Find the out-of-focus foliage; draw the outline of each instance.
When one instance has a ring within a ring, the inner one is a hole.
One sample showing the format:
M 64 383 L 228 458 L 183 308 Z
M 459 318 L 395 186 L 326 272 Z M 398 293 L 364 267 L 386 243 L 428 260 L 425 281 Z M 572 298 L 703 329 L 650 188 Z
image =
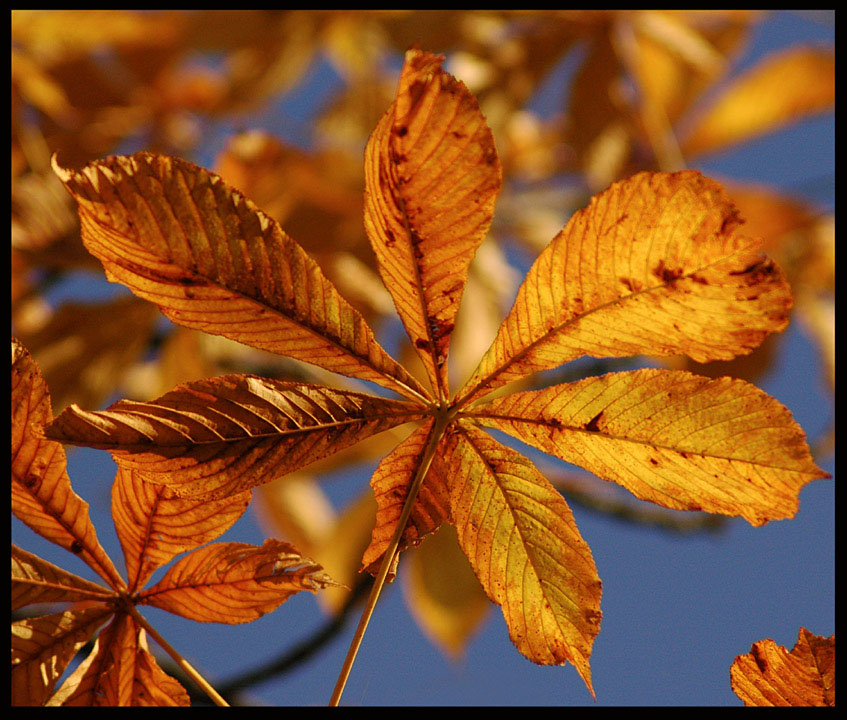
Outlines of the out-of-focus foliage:
M 316 259 L 332 282 L 376 330 L 393 330 L 394 306 L 379 279 L 362 221 L 362 156 L 368 136 L 392 101 L 404 50 L 413 45 L 446 55 L 445 68 L 464 81 L 478 99 L 503 162 L 504 184 L 490 236 L 472 265 L 452 344 L 456 387 L 475 370 L 461 364 L 481 357 L 513 299 L 525 256 L 534 257 L 590 195 L 639 170 L 695 169 L 702 159 L 834 107 L 834 49 L 795 47 L 739 72 L 745 50 L 765 14 L 749 11 L 441 11 L 16 11 L 12 13 L 12 315 L 15 334 L 30 348 L 53 392 L 55 412 L 75 401 L 92 410 L 116 395 L 152 398 L 185 381 L 236 371 L 322 383 L 322 370 L 159 321 L 148 305 L 128 296 L 72 297 L 72 304 L 50 301 L 56 288 L 72 296 L 75 277 L 100 268 L 82 246 L 74 204 L 49 167 L 54 152 L 64 167 L 75 167 L 109 154 L 143 149 L 182 157 L 213 168 L 276 219 Z M 745 233 L 764 237 L 766 251 L 787 272 L 795 299 L 795 314 L 819 348 L 830 392 L 834 389 L 834 219 L 813 205 L 778 189 L 723 179 L 747 223 Z M 373 505 L 363 501 L 343 511 L 330 507 L 316 478 L 353 458 L 373 463 L 397 442 L 386 433 L 262 491 L 264 517 L 342 582 L 354 576 L 361 554 L 331 541 L 342 526 L 366 544 L 373 522 Z M 480 592 L 457 561 L 455 581 L 427 577 L 426 544 L 410 575 L 410 601 L 426 630 L 456 653 L 479 620 L 458 602 L 439 596 L 438 583 L 466 591 L 471 606 Z M 707 375 L 753 379 L 781 358 L 776 335 L 748 357 L 701 366 L 675 357 L 661 362 Z M 297 103 L 304 92 L 318 95 L 304 120 L 284 113 L 288 126 L 269 129 L 268 112 Z M 425 372 L 412 346 L 390 347 L 391 352 L 422 380 Z M 579 497 L 604 509 L 603 491 L 588 484 Z M 436 627 L 427 608 L 435 606 L 445 627 Z M 315 73 L 336 81 L 316 89 Z M 811 437 L 812 445 L 826 449 L 832 441 Z M 323 519 L 307 528 L 304 512 Z

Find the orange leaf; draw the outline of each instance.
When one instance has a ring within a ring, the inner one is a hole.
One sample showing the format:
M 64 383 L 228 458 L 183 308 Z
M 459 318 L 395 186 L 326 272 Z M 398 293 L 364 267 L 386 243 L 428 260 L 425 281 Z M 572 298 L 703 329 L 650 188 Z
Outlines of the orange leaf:
M 460 396 L 463 400 L 479 396 L 502 384 L 583 356 L 622 357 L 643 354 L 658 356 L 684 354 L 699 362 L 733 357 L 751 352 L 769 333 L 785 329 L 791 304 L 790 290 L 780 270 L 771 261 L 758 255 L 759 242 L 735 233 L 739 221 L 734 207 L 718 184 L 691 170 L 678 173 L 641 173 L 617 184 L 593 198 L 587 208 L 577 213 L 534 263 L 493 343 Z
M 52 564 L 37 556 L 12 545 L 11 551 L 12 559 L 12 591 L 11 610 L 15 610 L 35 603 L 72 602 L 91 600 L 103 600 L 114 595 L 109 589 L 79 577 Z
M 193 549 L 220 536 L 244 513 L 251 499 L 251 493 L 247 491 L 218 500 L 175 497 L 173 492 L 165 486 L 144 481 L 137 472 L 119 467 L 113 488 L 112 503 L 112 515 L 126 561 L 130 591 L 142 587 L 157 569 L 182 552 Z
M 320 568 L 290 545 L 281 541 L 269 539 L 261 547 L 238 543 L 212 544 L 194 551 L 177 561 L 157 585 L 141 593 L 141 602 L 199 622 L 213 622 L 236 624 L 252 621 L 273 610 L 294 594 L 303 590 L 314 592 L 318 589 L 335 584 Z
M 713 152 L 775 130 L 810 115 L 834 110 L 835 98 L 835 63 L 833 51 L 813 48 L 794 48 L 768 57 L 732 83 L 705 114 L 690 133 L 683 146 L 684 153 L 691 155 Z
M 70 443 L 110 450 L 121 465 L 141 472 L 146 479 L 170 485 L 181 495 L 204 495 L 208 498 L 238 493 L 274 479 L 386 429 L 420 417 L 421 409 L 409 403 L 313 385 L 285 382 L 244 375 L 231 375 L 183 384 L 152 402 L 121 401 L 102 412 L 87 412 L 71 405 L 44 431 L 51 438 Z
M 732 689 L 747 706 L 835 706 L 835 635 L 827 638 L 814 635 L 802 627 L 797 642 L 790 653 L 783 647 L 768 639 L 754 643 L 749 654 L 737 656 L 730 670 Z
M 140 152 L 130 157 L 112 157 L 77 171 L 63 169 L 54 162 L 54 169 L 78 203 L 83 241 L 90 252 L 101 260 L 109 280 L 123 283 L 136 294 L 158 305 L 161 311 L 174 322 L 324 367 L 334 372 L 376 382 L 414 398 L 426 395 L 418 383 L 379 346 L 362 316 L 343 299 L 312 259 L 261 210 L 213 173 L 182 160 Z
M 781 404 L 746 381 L 725 377 L 712 380 L 681 371 L 647 369 L 603 375 L 534 392 L 516 393 L 480 406 L 472 414 L 478 421 L 504 431 L 533 446 L 622 485 L 638 497 L 669 508 L 705 511 L 746 518 L 752 525 L 761 525 L 771 520 L 793 517 L 797 510 L 799 492 L 808 481 L 828 476 L 813 463 L 803 432 Z
M 461 82 L 441 70 L 442 57 L 411 49 L 406 56 L 395 103 L 382 118 L 367 145 L 365 161 L 365 223 L 383 281 L 393 297 L 400 316 L 440 398 L 447 399 L 447 358 L 449 343 L 470 263 L 491 222 L 494 206 L 503 178 L 492 136 L 475 99 Z
M 12 705 L 42 705 L 50 695 L 56 682 L 76 653 L 89 639 L 112 611 L 104 605 L 80 610 L 70 610 L 60 613 L 12 622 Z
M 411 484 L 420 465 L 421 457 L 433 431 L 434 421 L 430 418 L 380 462 L 370 481 L 377 504 L 377 515 L 371 541 L 362 558 L 362 569 L 376 575 L 386 550 L 393 536 Z M 437 448 L 434 458 L 416 498 L 399 546 L 400 550 L 419 544 L 424 536 L 435 531 L 447 518 L 449 510 L 448 490 L 439 456 L 443 448 Z
M 35 532 L 80 557 L 113 587 L 123 588 L 123 582 L 105 551 L 98 542 L 95 529 L 89 518 L 87 504 L 73 492 L 66 470 L 65 451 L 59 443 L 38 437 L 33 429 L 50 421 L 52 417 L 49 393 L 37 365 L 22 344 L 12 339 L 12 512 Z
M 451 511 L 460 544 L 489 598 L 501 607 L 513 642 L 521 653 L 537 664 L 573 664 L 593 695 L 589 664 L 592 643 L 600 628 L 600 605 L 601 583 L 589 548 L 578 532 L 571 512 L 564 500 L 540 474 L 530 461 L 463 420 L 450 436 L 452 452 L 448 460 L 453 476 L 451 483 Z

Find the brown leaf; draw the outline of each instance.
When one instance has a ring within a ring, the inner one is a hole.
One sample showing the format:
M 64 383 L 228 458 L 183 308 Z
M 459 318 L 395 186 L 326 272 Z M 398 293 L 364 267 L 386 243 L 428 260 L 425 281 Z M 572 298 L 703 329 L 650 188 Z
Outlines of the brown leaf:
M 214 174 L 185 161 L 145 152 L 128 157 L 113 157 L 93 163 L 78 171 L 62 169 L 54 160 L 54 169 L 78 203 L 83 241 L 90 252 L 101 260 L 109 280 L 125 284 L 136 294 L 158 305 L 161 311 L 174 322 L 230 338 L 258 348 L 299 359 L 342 374 L 379 383 L 413 398 L 427 394 L 378 344 L 363 318 L 341 297 L 312 259 L 261 210 Z
M 797 642 L 790 653 L 783 647 L 768 639 L 754 643 L 749 654 L 737 656 L 730 670 L 732 689 L 747 706 L 835 706 L 835 635 L 826 638 L 814 635 L 802 627 Z
M 12 512 L 35 532 L 78 556 L 115 588 L 123 588 L 123 582 L 105 551 L 98 542 L 95 529 L 89 518 L 87 504 L 73 492 L 67 472 L 64 449 L 59 443 L 38 437 L 33 429 L 50 421 L 52 417 L 49 394 L 38 367 L 24 346 L 12 339 Z
M 448 460 L 451 471 L 451 512 L 461 545 L 489 598 L 501 607 L 513 642 L 522 654 L 537 664 L 573 664 L 593 695 L 589 664 L 592 643 L 600 628 L 600 605 L 601 583 L 589 548 L 578 532 L 571 512 L 564 500 L 525 457 L 499 443 L 482 431 L 462 421 L 450 437 L 451 453 Z
M 365 161 L 365 223 L 383 281 L 393 296 L 398 312 L 441 400 L 448 398 L 446 361 L 450 339 L 470 263 L 491 222 L 495 202 L 503 178 L 492 136 L 475 100 L 462 83 L 440 69 L 443 58 L 416 50 L 408 50 L 395 102 L 381 120 L 367 145 Z
M 146 479 L 171 485 L 181 495 L 223 496 L 238 493 L 290 472 L 383 430 L 420 417 L 422 409 L 409 403 L 313 385 L 284 382 L 247 375 L 231 375 L 183 384 L 152 402 L 120 401 L 103 412 L 88 412 L 71 405 L 44 431 L 49 437 L 65 442 L 110 450 L 121 465 L 141 472 Z
M 699 510 L 744 518 L 754 526 L 796 515 L 801 487 L 812 480 L 829 476 L 814 465 L 803 432 L 780 403 L 745 381 L 729 378 L 709 379 L 685 372 L 648 369 L 607 374 L 534 392 L 516 393 L 480 406 L 472 414 L 481 422 L 506 432 L 531 445 L 620 484 L 641 499 L 674 509 Z
M 111 612 L 108 607 L 98 606 L 79 610 L 71 610 L 47 616 L 29 618 L 12 622 L 12 705 L 42 705 L 52 692 L 55 684 L 77 652 L 89 639 Z
M 678 173 L 642 173 L 616 184 L 593 198 L 587 208 L 577 213 L 532 265 L 510 312 L 472 378 L 460 393 L 461 401 L 478 396 L 512 380 L 585 356 L 625 357 L 643 353 L 658 356 L 684 354 L 700 362 L 748 354 L 770 333 L 786 328 L 791 301 L 790 289 L 778 267 L 758 254 L 759 243 L 735 232 L 740 221 L 732 204 L 718 184 L 691 170 Z
M 303 590 L 312 591 L 335 584 L 320 568 L 290 545 L 281 541 L 269 539 L 261 547 L 238 543 L 211 544 L 196 550 L 177 561 L 157 584 L 141 593 L 141 602 L 199 622 L 214 622 L 230 624 L 249 622 L 275 609 L 292 595 Z
M 195 548 L 220 536 L 244 513 L 251 499 L 251 493 L 247 491 L 217 500 L 202 498 L 179 498 L 166 486 L 144 481 L 136 471 L 119 467 L 113 488 L 112 501 L 112 516 L 126 561 L 130 593 L 142 587 L 157 569 L 167 563 L 178 554 Z
M 103 600 L 112 596 L 114 592 L 102 586 L 79 577 L 52 564 L 33 554 L 12 545 L 12 591 L 11 610 L 15 610 L 36 603 L 71 602 L 90 600 Z

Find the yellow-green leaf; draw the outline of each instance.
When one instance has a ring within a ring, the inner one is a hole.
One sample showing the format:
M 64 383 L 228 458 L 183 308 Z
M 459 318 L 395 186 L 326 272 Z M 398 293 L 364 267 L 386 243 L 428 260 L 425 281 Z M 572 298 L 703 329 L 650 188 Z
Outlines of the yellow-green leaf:
M 144 152 L 129 156 L 113 156 L 76 171 L 59 167 L 54 158 L 54 168 L 79 205 L 82 237 L 87 249 L 102 262 L 109 280 L 123 283 L 136 294 L 154 303 L 174 322 L 323 367 L 334 372 L 376 382 L 417 399 L 426 394 L 417 382 L 379 346 L 362 316 L 343 299 L 313 260 L 268 216 L 218 176 L 183 160 Z
M 790 290 L 779 268 L 759 254 L 760 241 L 745 237 L 737 232 L 741 219 L 720 185 L 692 170 L 675 173 L 640 173 L 593 197 L 588 207 L 576 213 L 534 263 L 492 345 L 460 396 L 462 400 L 478 396 L 500 385 L 583 356 L 623 357 L 641 354 L 660 356 L 684 354 L 699 362 L 731 358 L 751 352 L 769 333 L 785 329 L 791 304 Z
M 249 622 L 275 609 L 292 595 L 303 590 L 314 592 L 323 587 L 334 585 L 333 581 L 314 563 L 289 544 L 269 538 L 262 547 L 238 543 L 223 543 L 208 545 L 180 558 L 157 584 L 141 593 L 141 602 L 199 622 L 214 622 L 230 624 Z
M 447 359 L 449 343 L 470 263 L 491 222 L 494 206 L 503 178 L 493 138 L 476 101 L 464 85 L 441 69 L 442 57 L 411 49 L 407 54 L 395 102 L 380 121 L 367 146 L 365 160 L 365 223 L 383 281 L 392 295 L 399 314 L 440 398 L 447 399 Z
M 516 393 L 479 406 L 471 413 L 479 422 L 504 431 L 533 446 L 626 487 L 638 497 L 673 509 L 698 510 L 743 517 L 755 526 L 772 520 L 793 517 L 797 510 L 799 492 L 808 481 L 828 476 L 813 463 L 803 432 L 783 405 L 748 382 L 726 377 L 711 379 L 680 371 L 649 369 L 603 375 L 534 392 Z
M 513 642 L 521 653 L 537 664 L 573 664 L 593 695 L 589 662 L 593 642 L 600 628 L 600 605 L 601 585 L 590 549 L 580 535 L 570 510 L 562 497 L 524 456 L 497 442 L 488 434 L 461 420 L 450 434 L 451 511 L 461 547 L 490 599 L 501 606 Z
M 152 402 L 120 401 L 104 411 L 88 412 L 71 405 L 44 429 L 47 436 L 63 442 L 110 450 L 121 465 L 141 472 L 146 479 L 170 485 L 181 495 L 204 495 L 210 498 L 234 494 L 274 479 L 389 428 L 420 417 L 422 409 L 410 403 L 314 385 L 285 382 L 246 375 L 230 375 L 183 384 Z

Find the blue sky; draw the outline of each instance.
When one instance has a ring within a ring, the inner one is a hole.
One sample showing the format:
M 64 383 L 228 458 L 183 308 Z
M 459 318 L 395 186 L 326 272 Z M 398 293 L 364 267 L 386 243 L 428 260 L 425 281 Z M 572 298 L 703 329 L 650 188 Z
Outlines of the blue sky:
M 812 482 L 802 492 L 798 517 L 754 528 L 741 520 L 729 520 L 719 533 L 683 536 L 626 524 L 575 505 L 572 509 L 581 533 L 590 546 L 603 584 L 603 622 L 591 660 L 596 704 L 572 667 L 538 667 L 525 660 L 511 644 L 499 609 L 494 606 L 460 662 L 451 662 L 422 633 L 410 615 L 401 592 L 402 579 L 383 592 L 345 691 L 344 705 L 741 705 L 729 685 L 729 668 L 735 656 L 749 651 L 751 643 L 767 637 L 792 648 L 801 626 L 820 636 L 834 634 L 834 480 Z M 275 656 L 308 637 L 327 620 L 313 598 L 303 593 L 255 623 L 243 626 L 198 625 L 149 608 L 143 611 L 152 624 L 214 684 Z M 834 208 L 834 118 L 817 118 L 706 160 L 696 167 L 709 174 L 764 183 L 814 201 L 825 212 Z M 796 322 L 786 331 L 779 360 L 757 385 L 786 405 L 811 438 L 824 431 L 834 412 L 814 347 Z M 243 700 L 258 705 L 322 705 L 328 701 L 355 627 L 355 618 L 327 648 L 286 676 L 249 689 Z M 79 448 L 69 453 L 69 473 L 76 489 L 88 502 L 102 542 L 116 559 L 121 553 L 111 525 L 107 488 L 115 472 L 108 454 Z M 776 48 L 807 42 L 834 44 L 834 21 L 821 22 L 803 15 L 776 13 L 757 29 L 744 61 L 745 66 Z M 37 537 L 15 520 L 12 529 L 16 543 L 70 569 L 81 569 L 83 564 Z M 223 539 L 261 543 L 265 537 L 250 511 Z M 356 495 L 367 485 L 366 468 L 334 483 L 340 498 Z M 295 118 L 300 112 L 289 95 L 276 106 Z M 834 458 L 819 463 L 834 475 Z

